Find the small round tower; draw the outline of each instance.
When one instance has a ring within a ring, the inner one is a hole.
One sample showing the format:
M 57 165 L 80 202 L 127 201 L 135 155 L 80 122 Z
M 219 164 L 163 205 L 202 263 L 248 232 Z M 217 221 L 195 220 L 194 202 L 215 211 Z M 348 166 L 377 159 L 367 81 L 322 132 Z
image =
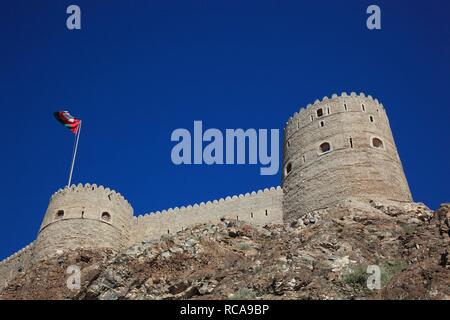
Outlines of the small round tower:
M 284 130 L 283 167 L 282 185 L 283 189 L 283 217 L 285 221 L 291 221 L 310 212 L 328 207 L 348 198 L 358 198 L 362 200 L 378 200 L 413 201 L 393 137 L 386 112 L 382 104 L 370 96 L 342 93 L 341 96 L 324 97 L 322 101 L 316 100 L 313 105 L 309 105 L 290 118 Z
M 128 245 L 130 224 L 133 216 L 133 209 L 126 199 L 118 193 L 102 186 L 85 184 L 61 189 L 52 196 L 39 231 L 34 250 L 36 260 L 40 259 L 68 249 L 83 248 L 89 249 L 108 248 L 119 250 Z

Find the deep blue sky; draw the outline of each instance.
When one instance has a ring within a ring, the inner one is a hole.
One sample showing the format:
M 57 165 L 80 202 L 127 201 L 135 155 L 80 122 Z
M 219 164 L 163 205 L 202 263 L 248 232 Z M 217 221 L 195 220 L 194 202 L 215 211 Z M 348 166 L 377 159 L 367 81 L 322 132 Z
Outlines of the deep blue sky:
M 171 148 L 170 133 L 177 128 L 192 128 L 194 120 L 202 120 L 206 128 L 282 128 L 287 118 L 301 107 L 323 96 L 344 91 L 364 92 L 378 98 L 385 105 L 414 199 L 435 208 L 442 202 L 450 201 L 449 181 L 450 51 L 450 1 L 221 1 L 217 0 L 199 1 L 36 1 L 3 0 L 0 9 L 0 105 L 2 109 L 0 132 L 2 139 L 0 163 L 1 192 L 0 258 L 6 257 L 34 240 L 51 194 L 66 183 L 74 137 L 52 117 L 52 111 L 66 109 L 84 121 L 74 181 L 103 184 L 121 192 L 140 214 L 246 192 L 280 184 L 280 176 L 259 176 L 259 166 L 174 166 L 170 159 Z M 382 31 L 370 31 L 365 27 L 367 5 L 376 3 L 382 8 Z M 66 30 L 66 6 L 78 4 L 82 11 L 82 31 Z

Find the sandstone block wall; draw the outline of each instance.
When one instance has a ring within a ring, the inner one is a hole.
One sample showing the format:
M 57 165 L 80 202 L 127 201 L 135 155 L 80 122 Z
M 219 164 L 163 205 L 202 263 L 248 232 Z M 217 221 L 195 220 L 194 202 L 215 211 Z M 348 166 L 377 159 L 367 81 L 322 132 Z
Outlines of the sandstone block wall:
M 130 237 L 130 226 L 133 215 L 133 210 L 130 204 L 118 193 L 102 186 L 82 184 L 77 186 L 67 187 L 57 192 L 52 196 L 41 226 L 35 246 L 36 252 L 34 258 L 39 259 L 49 255 L 56 254 L 58 250 L 81 247 L 86 248 L 104 248 L 121 249 L 129 243 Z
M 289 221 L 315 210 L 327 207 L 343 199 L 350 197 L 357 197 L 363 199 L 388 199 L 400 201 L 412 201 L 411 195 L 383 105 L 370 96 L 343 93 L 341 96 L 333 95 L 331 99 L 325 97 L 322 101 L 318 100 L 290 118 L 285 128 L 284 153 L 283 162 L 284 220 Z M 330 151 L 323 152 L 320 146 L 324 143 L 329 143 Z M 374 144 L 375 138 L 383 144 L 377 148 Z
M 243 195 L 228 197 L 221 199 L 184 207 L 176 208 L 134 217 L 133 210 L 129 204 L 122 196 L 107 188 L 86 184 L 60 190 L 52 196 L 36 241 L 0 263 L 0 289 L 4 288 L 7 282 L 29 267 L 33 262 L 69 249 L 80 248 L 109 248 L 119 250 L 141 241 L 159 239 L 162 235 L 173 234 L 195 224 L 211 222 L 216 223 L 222 218 L 236 219 L 262 226 L 272 223 L 282 223 L 282 201 L 283 193 L 280 187 L 261 190 Z M 111 216 L 110 221 L 104 221 L 101 216 L 103 212 L 108 212 Z M 64 210 L 64 216 L 57 216 L 60 210 Z
M 173 234 L 195 224 L 211 222 L 215 223 L 219 222 L 221 218 L 237 219 L 241 221 L 245 221 L 262 226 L 272 223 L 282 223 L 282 198 L 283 196 L 281 187 L 259 190 L 259 191 L 212 201 L 191 206 L 176 208 L 148 214 L 143 216 L 136 217 L 131 230 L 133 237 L 131 242 L 136 242 L 148 240 L 157 239 L 164 235 L 168 235 Z
M 5 287 L 8 282 L 14 278 L 20 273 L 25 271 L 31 264 L 33 256 L 33 242 L 27 246 L 4 260 L 0 262 L 0 290 Z

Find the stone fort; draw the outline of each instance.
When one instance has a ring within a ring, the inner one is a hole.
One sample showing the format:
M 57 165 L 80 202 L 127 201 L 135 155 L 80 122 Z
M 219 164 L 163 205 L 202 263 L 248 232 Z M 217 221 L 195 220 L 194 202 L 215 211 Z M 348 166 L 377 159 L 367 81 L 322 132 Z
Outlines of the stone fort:
M 317 100 L 290 117 L 284 128 L 282 186 L 191 205 L 135 216 L 131 205 L 120 193 L 96 184 L 75 185 L 61 189 L 52 195 L 36 240 L 26 247 L 0 263 L 0 288 L 16 275 L 26 269 L 35 262 L 50 256 L 60 254 L 68 249 L 82 248 L 91 249 L 108 248 L 119 251 L 139 242 L 158 239 L 163 235 L 170 235 L 198 223 L 219 222 L 222 218 L 242 220 L 260 226 L 268 224 L 288 223 L 317 210 L 329 208 L 349 198 L 356 198 L 362 201 L 385 201 L 412 202 L 412 198 L 392 134 L 385 108 L 378 100 L 362 93 L 358 95 L 352 92 L 349 96 L 345 93 Z

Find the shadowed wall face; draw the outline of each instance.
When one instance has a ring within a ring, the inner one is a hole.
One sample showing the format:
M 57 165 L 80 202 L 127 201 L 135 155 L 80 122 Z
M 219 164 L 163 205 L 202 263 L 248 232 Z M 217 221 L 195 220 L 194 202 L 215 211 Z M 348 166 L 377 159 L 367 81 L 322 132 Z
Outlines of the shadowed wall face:
M 364 200 L 387 199 L 401 201 L 412 201 L 411 195 L 393 137 L 384 107 L 373 97 L 353 94 L 338 96 L 334 95 L 331 99 L 325 98 L 302 110 L 290 119 L 285 129 L 283 169 L 283 216 L 286 223 L 317 209 L 325 208 L 349 197 L 356 197 Z

